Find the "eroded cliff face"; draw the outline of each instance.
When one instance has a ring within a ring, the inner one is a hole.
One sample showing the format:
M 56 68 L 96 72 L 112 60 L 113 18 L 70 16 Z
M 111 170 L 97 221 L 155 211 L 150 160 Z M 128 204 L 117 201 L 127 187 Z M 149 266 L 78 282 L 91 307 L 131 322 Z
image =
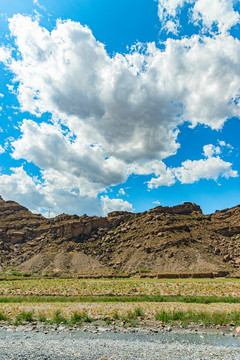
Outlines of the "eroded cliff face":
M 106 217 L 92 217 L 63 214 L 51 219 L 47 219 L 40 215 L 34 214 L 15 202 L 0 200 L 0 258 L 2 270 L 13 268 L 26 272 L 43 274 L 53 272 L 75 274 L 96 272 L 101 273 L 117 270 L 129 272 L 145 269 L 157 273 L 197 273 L 225 271 L 236 272 L 240 266 L 240 206 L 217 212 L 211 215 L 204 215 L 198 205 L 191 203 L 186 203 L 172 207 L 163 207 L 159 206 L 143 213 L 113 212 Z

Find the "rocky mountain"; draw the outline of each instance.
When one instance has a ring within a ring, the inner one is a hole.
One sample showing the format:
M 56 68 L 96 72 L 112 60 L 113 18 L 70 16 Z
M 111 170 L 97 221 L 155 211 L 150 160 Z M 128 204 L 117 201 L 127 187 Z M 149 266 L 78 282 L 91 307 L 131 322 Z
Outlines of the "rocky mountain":
M 143 213 L 115 212 L 109 213 L 107 217 L 93 217 L 62 214 L 54 218 L 46 219 L 41 215 L 32 213 L 24 207 L 13 201 L 5 201 L 0 197 L 0 265 L 2 271 L 17 270 L 30 273 L 49 274 L 53 273 L 74 275 L 87 274 L 107 274 L 117 272 L 127 273 L 138 272 L 142 274 L 149 272 L 156 274 L 180 273 L 184 274 L 201 273 L 238 273 L 240 265 L 240 206 L 216 212 L 210 215 L 204 215 L 199 206 L 192 203 L 186 203 L 172 207 L 165 207 L 159 206 Z

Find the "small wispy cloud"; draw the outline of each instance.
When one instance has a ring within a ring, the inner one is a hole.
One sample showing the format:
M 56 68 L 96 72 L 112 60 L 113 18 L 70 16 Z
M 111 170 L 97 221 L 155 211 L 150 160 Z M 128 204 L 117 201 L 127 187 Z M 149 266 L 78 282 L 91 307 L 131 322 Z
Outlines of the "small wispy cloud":
M 46 10 L 44 6 L 43 8 L 42 4 L 41 6 L 38 0 L 33 0 L 33 3 L 41 9 L 44 10 Z
M 124 189 L 122 188 L 120 189 L 119 190 L 118 194 L 121 195 L 125 195 L 126 194 Z

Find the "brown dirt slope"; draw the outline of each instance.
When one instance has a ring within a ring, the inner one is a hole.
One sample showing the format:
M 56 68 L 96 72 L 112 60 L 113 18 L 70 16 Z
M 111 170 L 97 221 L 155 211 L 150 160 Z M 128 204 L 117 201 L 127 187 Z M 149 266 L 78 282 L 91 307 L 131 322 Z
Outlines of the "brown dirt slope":
M 147 270 L 156 273 L 200 273 L 224 271 L 239 272 L 240 264 L 240 206 L 220 211 L 210 215 L 204 215 L 199 206 L 192 203 L 186 203 L 172 207 L 163 207 L 159 206 L 144 213 L 112 212 L 106 217 L 93 217 L 62 214 L 52 219 L 47 219 L 40 215 L 33 214 L 17 203 L 0 199 L 0 262 L 2 270 L 17 269 L 23 272 L 36 273 L 55 273 L 75 275 L 85 273 L 105 273 L 118 270 L 128 272 L 138 271 L 143 272 Z

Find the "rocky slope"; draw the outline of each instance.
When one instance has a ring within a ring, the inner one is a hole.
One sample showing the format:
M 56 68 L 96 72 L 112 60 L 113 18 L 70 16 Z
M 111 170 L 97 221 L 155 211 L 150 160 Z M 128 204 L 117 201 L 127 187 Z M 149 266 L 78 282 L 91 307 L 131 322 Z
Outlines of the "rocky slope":
M 15 202 L 5 201 L 0 197 L 0 263 L 2 271 L 17 269 L 22 272 L 35 273 L 85 274 L 96 273 L 100 274 L 109 273 L 117 270 L 127 272 L 139 271 L 143 274 L 147 269 L 153 273 L 201 273 L 225 271 L 237 272 L 240 267 L 240 206 L 220 211 L 210 215 L 204 215 L 199 206 L 192 203 L 185 203 L 181 205 L 172 207 L 157 207 L 144 213 L 112 212 L 106 217 L 92 217 L 63 214 L 51 219 L 47 219 L 40 215 L 34 214 Z

